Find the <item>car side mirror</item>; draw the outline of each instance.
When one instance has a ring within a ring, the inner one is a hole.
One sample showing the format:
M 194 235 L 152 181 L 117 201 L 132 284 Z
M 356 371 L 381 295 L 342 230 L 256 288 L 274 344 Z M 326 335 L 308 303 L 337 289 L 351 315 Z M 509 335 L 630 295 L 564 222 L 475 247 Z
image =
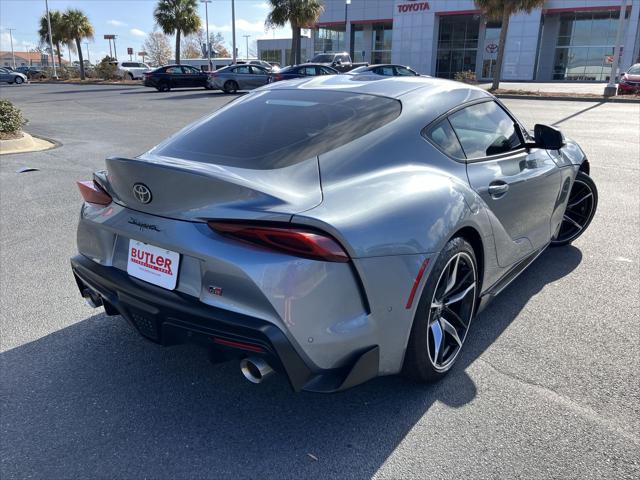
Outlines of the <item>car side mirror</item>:
M 339 59 L 335 61 L 334 64 L 334 65 L 338 66 L 342 65 L 342 61 Z
M 558 150 L 567 144 L 566 143 L 563 133 L 558 129 L 544 124 L 536 124 L 534 127 L 534 137 L 536 145 L 540 148 L 551 150 Z

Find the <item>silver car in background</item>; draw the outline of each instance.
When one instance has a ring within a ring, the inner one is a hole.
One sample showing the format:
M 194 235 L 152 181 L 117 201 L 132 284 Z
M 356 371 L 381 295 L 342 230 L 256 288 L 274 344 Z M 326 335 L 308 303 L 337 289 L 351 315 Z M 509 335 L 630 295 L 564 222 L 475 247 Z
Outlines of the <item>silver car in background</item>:
M 20 84 L 27 82 L 28 80 L 27 76 L 24 74 L 4 67 L 0 67 L 0 83 L 5 82 L 5 83 Z
M 531 134 L 496 98 L 482 89 L 451 81 L 431 78 L 334 75 L 278 82 L 242 97 L 188 127 L 137 158 L 108 158 L 105 169 L 79 185 L 84 199 L 77 233 L 78 255 L 70 261 L 80 292 L 91 306 L 103 305 L 107 314 L 124 316 L 144 336 L 165 346 L 193 341 L 208 348 L 214 361 L 236 358 L 246 379 L 258 384 L 275 370 L 285 375 L 295 391 L 335 392 L 379 376 L 401 373 L 420 381 L 436 381 L 452 368 L 462 350 L 472 318 L 550 245 L 566 245 L 584 233 L 596 211 L 598 195 L 584 151 L 554 128 L 538 124 Z
M 251 90 L 266 85 L 269 81 L 270 75 L 270 71 L 263 67 L 258 65 L 239 64 L 224 67 L 215 71 L 210 76 L 209 84 L 211 88 L 222 90 L 226 93 L 234 93 L 241 90 Z

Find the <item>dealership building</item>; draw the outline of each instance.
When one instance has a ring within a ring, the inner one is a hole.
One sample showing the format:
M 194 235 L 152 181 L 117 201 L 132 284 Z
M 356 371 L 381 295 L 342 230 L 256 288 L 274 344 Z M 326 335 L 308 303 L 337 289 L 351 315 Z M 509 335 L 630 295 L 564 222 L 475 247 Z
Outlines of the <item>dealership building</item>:
M 316 24 L 302 40 L 302 59 L 310 58 L 317 53 L 349 52 L 354 62 L 406 64 L 421 73 L 448 78 L 462 71 L 474 71 L 478 80 L 490 79 L 495 67 L 501 23 L 483 17 L 473 0 L 353 0 L 347 5 L 347 0 L 324 0 L 324 11 Z M 527 81 L 607 81 L 610 72 L 622 0 L 547 0 L 541 8 L 512 16 L 509 24 L 502 74 L 502 80 Z M 640 60 L 640 0 L 627 0 L 621 43 L 622 49 L 620 66 L 623 70 Z M 259 58 L 287 65 L 291 39 L 258 40 Z

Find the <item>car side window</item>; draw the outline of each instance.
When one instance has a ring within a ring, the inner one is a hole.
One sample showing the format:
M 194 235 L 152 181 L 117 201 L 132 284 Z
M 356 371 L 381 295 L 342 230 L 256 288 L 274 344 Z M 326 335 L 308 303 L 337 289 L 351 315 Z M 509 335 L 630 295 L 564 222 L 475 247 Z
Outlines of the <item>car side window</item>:
M 453 129 L 447 119 L 444 120 L 429 128 L 425 133 L 428 138 L 446 154 L 452 157 L 460 159 L 464 159 L 465 155 Z
M 179 66 L 175 66 L 177 67 L 173 67 L 167 68 L 166 72 L 170 74 L 175 74 L 179 75 L 184 73 L 183 70 L 183 68 Z
M 251 70 L 254 75 L 265 75 L 266 73 L 267 72 L 263 69 L 255 66 L 250 66 Z
M 234 72 L 234 73 L 239 74 L 251 74 L 250 67 L 245 65 L 246 66 L 241 66 L 236 68 Z
M 403 67 L 396 67 L 396 71 L 398 76 L 416 76 L 416 73 L 413 71 L 407 68 Z
M 450 115 L 449 120 L 457 136 L 468 159 L 476 159 L 508 152 L 521 147 L 521 141 L 516 129 L 514 120 L 494 101 L 488 101 L 467 107 Z
M 316 68 L 314 67 L 305 67 L 304 70 L 304 75 L 309 76 L 315 76 L 316 74 Z

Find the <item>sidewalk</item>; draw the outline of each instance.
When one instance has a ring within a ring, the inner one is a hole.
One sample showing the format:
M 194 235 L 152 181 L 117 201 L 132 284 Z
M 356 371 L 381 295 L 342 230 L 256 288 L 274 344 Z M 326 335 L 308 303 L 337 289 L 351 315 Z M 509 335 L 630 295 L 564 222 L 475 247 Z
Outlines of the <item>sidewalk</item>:
M 502 81 L 500 84 L 500 90 L 520 91 L 546 93 L 557 93 L 583 95 L 586 94 L 603 96 L 604 89 L 607 84 L 604 82 L 555 82 L 544 83 L 540 82 L 506 82 Z M 478 84 L 481 88 L 488 89 L 491 87 L 491 82 Z

